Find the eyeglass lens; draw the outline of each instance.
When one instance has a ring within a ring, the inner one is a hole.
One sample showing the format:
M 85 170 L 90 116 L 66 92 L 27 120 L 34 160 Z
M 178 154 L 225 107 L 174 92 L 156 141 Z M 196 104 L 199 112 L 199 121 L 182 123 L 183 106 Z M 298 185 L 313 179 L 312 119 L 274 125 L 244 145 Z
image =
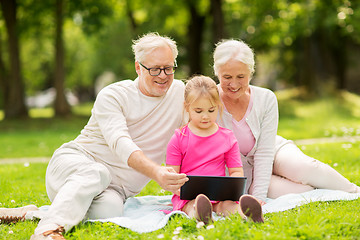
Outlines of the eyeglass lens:
M 175 68 L 173 67 L 167 67 L 165 68 L 151 68 L 149 69 L 150 75 L 157 76 L 155 75 L 160 75 L 162 70 L 163 70 L 166 75 L 169 75 L 174 74 L 175 70 Z

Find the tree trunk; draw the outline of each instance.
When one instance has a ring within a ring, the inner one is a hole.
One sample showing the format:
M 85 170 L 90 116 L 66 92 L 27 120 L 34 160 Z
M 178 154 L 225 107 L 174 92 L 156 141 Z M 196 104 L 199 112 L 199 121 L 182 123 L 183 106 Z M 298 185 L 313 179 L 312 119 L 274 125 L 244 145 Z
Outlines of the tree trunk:
M 340 36 L 340 34 L 326 34 L 326 30 L 322 28 L 318 28 L 308 39 L 310 46 L 308 54 L 304 60 L 304 65 L 307 64 L 309 68 L 305 71 L 304 80 L 305 86 L 311 91 L 317 95 L 321 95 L 331 93 L 334 89 L 345 89 L 346 85 L 346 70 L 347 66 L 346 59 L 346 38 Z
M 225 38 L 224 23 L 224 18 L 222 8 L 222 0 L 211 0 L 211 12 L 213 21 L 212 21 L 213 41 L 214 44 L 218 43 L 221 39 Z
M 347 74 L 346 74 L 348 66 L 348 58 L 347 53 L 349 42 L 347 38 L 341 35 L 339 27 L 337 27 L 335 33 L 337 37 L 338 35 L 338 41 L 335 42 L 332 47 L 332 56 L 334 60 L 335 71 L 336 79 L 336 85 L 337 89 L 344 90 L 346 89 L 347 85 Z
M 315 79 L 312 63 L 311 61 L 312 57 L 312 47 L 311 38 L 309 37 L 305 37 L 300 40 L 301 44 L 300 43 L 301 48 L 297 49 L 296 48 L 297 56 L 297 75 L 298 83 L 300 86 L 304 86 L 307 90 L 309 92 L 313 92 L 313 85 L 315 82 L 316 77 Z
M 2 100 L 0 100 L 0 109 L 3 109 L 4 107 L 4 102 L 6 98 L 7 100 L 7 94 L 8 84 L 6 80 L 8 78 L 4 61 L 3 62 L 3 57 L 2 53 L 3 53 L 2 43 L 2 39 L 1 32 L 0 33 L 0 97 L 2 97 Z
M 135 20 L 134 16 L 133 11 L 130 4 L 131 4 L 131 0 L 126 0 L 126 13 L 128 18 L 130 22 L 131 30 L 133 37 L 134 39 L 137 35 L 137 29 L 138 27 Z
M 63 32 L 63 14 L 64 0 L 56 0 L 56 10 L 55 21 L 56 25 L 55 56 L 55 80 L 54 84 L 56 91 L 56 96 L 54 104 L 55 114 L 57 116 L 66 116 L 71 114 L 71 109 L 69 104 L 65 96 L 64 86 L 65 78 L 64 56 L 65 50 L 64 51 Z
M 27 109 L 25 104 L 25 100 L 24 87 L 21 74 L 21 69 L 20 56 L 18 35 L 17 28 L 17 21 L 16 17 L 17 5 L 15 0 L 0 0 L 1 5 L 7 31 L 8 38 L 9 54 L 10 66 L 9 77 L 4 79 L 6 89 L 4 89 L 4 106 L 5 118 L 18 118 L 27 117 L 28 115 Z
M 188 26 L 188 42 L 187 46 L 190 70 L 190 75 L 197 74 L 202 74 L 202 66 L 201 49 L 203 38 L 203 32 L 205 20 L 205 17 L 200 15 L 199 14 L 193 1 L 187 1 L 190 12 L 190 22 Z

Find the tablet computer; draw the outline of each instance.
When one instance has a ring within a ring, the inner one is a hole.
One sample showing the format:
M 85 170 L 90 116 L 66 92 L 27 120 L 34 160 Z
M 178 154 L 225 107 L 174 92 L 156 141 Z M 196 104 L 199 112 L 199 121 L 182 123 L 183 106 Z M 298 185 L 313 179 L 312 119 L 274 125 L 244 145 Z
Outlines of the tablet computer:
M 219 201 L 230 200 L 234 201 L 238 201 L 241 195 L 245 194 L 246 177 L 240 177 L 218 176 L 194 176 L 188 175 L 189 180 L 181 187 L 180 194 L 180 199 L 185 200 L 191 200 L 195 199 L 198 194 L 205 194 L 210 200 Z

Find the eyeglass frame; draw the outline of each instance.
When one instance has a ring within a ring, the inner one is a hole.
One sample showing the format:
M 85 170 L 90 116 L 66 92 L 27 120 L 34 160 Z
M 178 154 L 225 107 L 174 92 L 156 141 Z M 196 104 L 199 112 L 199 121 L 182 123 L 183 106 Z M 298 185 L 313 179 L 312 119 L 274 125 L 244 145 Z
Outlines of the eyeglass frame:
M 172 75 L 174 74 L 177 67 L 177 65 L 175 61 L 175 66 L 171 66 L 162 68 L 149 68 L 145 66 L 140 62 L 138 62 L 139 64 L 140 65 L 146 69 L 147 71 L 148 69 L 149 75 L 154 76 L 159 76 L 161 73 L 163 71 L 165 75 Z M 151 72 L 149 72 L 153 69 L 159 69 L 160 71 L 159 73 L 155 75 L 151 74 Z M 166 69 L 170 67 L 173 68 L 173 72 L 169 74 L 165 72 L 165 68 Z

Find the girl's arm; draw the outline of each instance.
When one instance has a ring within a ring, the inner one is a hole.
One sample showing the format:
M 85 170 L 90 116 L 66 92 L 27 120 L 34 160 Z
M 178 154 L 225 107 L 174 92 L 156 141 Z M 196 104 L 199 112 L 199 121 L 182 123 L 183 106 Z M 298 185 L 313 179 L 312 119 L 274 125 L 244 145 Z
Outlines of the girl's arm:
M 176 172 L 177 173 L 181 172 L 180 171 L 180 166 L 176 165 L 172 165 L 166 164 L 167 167 L 172 167 Z
M 172 169 L 174 172 L 179 173 L 180 171 L 180 167 L 182 163 L 181 145 L 180 144 L 178 136 L 179 135 L 176 131 L 170 140 L 167 147 L 166 158 L 166 165 L 168 169 Z M 190 180 L 186 177 L 185 182 L 177 182 L 179 183 L 173 185 L 174 189 L 177 189 L 175 190 L 170 191 L 176 195 L 180 195 L 180 189 L 183 184 L 187 181 Z
M 228 168 L 230 178 L 231 177 L 244 177 L 244 175 L 243 168 L 241 167 L 237 167 L 239 168 Z

